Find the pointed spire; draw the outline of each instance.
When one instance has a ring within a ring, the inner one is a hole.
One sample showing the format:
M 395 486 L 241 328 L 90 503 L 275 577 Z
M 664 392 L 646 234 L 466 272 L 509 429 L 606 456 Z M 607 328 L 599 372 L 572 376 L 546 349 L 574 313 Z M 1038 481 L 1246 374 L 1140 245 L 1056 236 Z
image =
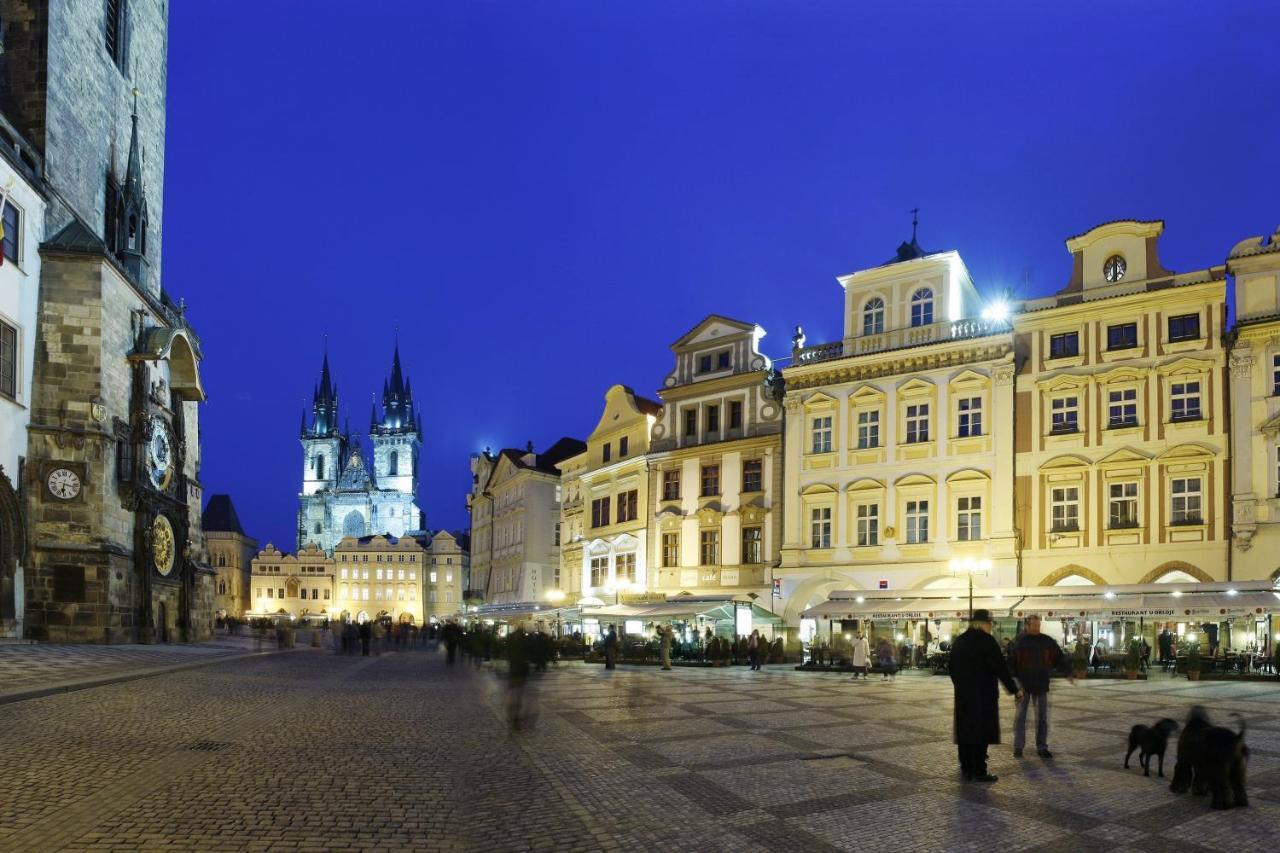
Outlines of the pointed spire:
M 337 431 L 338 399 L 337 389 L 332 380 L 327 354 L 327 341 L 322 363 L 320 382 L 314 386 L 312 402 L 313 416 L 311 435 L 315 437 L 333 437 Z
M 138 283 L 144 279 L 148 218 L 143 175 L 141 146 L 138 137 L 138 115 L 137 110 L 138 90 L 134 88 L 130 138 L 126 172 L 114 215 L 116 219 L 114 252 L 118 255 L 130 276 Z
M 305 437 L 307 432 L 306 409 L 304 397 L 301 414 L 300 435 L 301 436 Z
M 371 408 L 370 431 L 371 435 L 377 429 L 378 423 L 376 401 L 371 400 Z

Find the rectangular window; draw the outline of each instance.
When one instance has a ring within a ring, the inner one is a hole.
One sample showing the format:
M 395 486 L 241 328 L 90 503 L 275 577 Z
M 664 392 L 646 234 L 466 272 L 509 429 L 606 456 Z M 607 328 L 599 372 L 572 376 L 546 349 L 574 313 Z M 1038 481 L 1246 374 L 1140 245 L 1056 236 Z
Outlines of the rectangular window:
M 591 559 L 590 564 L 590 586 L 597 588 L 604 586 L 608 576 L 608 557 L 596 557 Z
M 1078 397 L 1071 396 L 1054 399 L 1051 404 L 1052 412 L 1052 430 L 1053 434 L 1072 433 L 1078 432 Z
M 684 413 L 685 423 L 684 435 L 687 437 L 694 437 L 697 433 L 697 411 L 694 409 L 686 409 Z
M 1107 332 L 1108 350 L 1117 350 L 1133 348 L 1137 347 L 1137 323 L 1125 323 L 1108 326 Z
M 757 564 L 763 562 L 763 549 L 762 528 L 757 526 L 742 528 L 742 564 Z
M 719 465 L 705 465 L 701 467 L 701 497 L 707 497 L 718 496 L 720 493 L 720 470 Z
M 1169 342 L 1200 339 L 1200 314 L 1189 314 L 1170 317 L 1168 321 Z
M 929 504 L 927 500 L 913 500 L 906 502 L 906 521 L 907 525 L 906 538 L 906 543 L 923 543 L 929 541 Z
M 554 526 L 554 534 L 553 545 L 558 547 L 561 543 L 561 522 L 556 522 Z
M 376 580 L 383 580 L 383 572 L 381 568 L 377 568 L 375 574 Z
M 857 546 L 862 547 L 877 546 L 879 533 L 878 504 L 859 504 L 856 510 L 856 528 Z
M 105 18 L 104 39 L 105 47 L 114 64 L 124 73 L 129 67 L 128 52 L 130 30 L 128 0 L 105 0 Z
M 703 355 L 699 357 L 698 364 L 698 373 L 704 373 L 712 371 L 712 355 Z
M 971 398 L 962 398 L 958 400 L 958 436 L 963 438 L 980 436 L 983 434 L 982 427 L 982 397 L 973 397 Z
M 1050 351 L 1049 358 L 1052 359 L 1076 356 L 1079 354 L 1079 336 L 1077 331 L 1063 334 L 1052 335 L 1050 339 Z
M 266 592 L 266 598 L 274 598 L 274 588 L 267 587 Z
M 731 401 L 729 404 L 729 429 L 742 429 L 742 424 L 743 403 L 739 401 Z
M 324 600 L 329 600 L 330 598 L 330 590 L 326 589 L 324 591 Z
M 1079 487 L 1056 487 L 1051 490 L 1051 529 L 1055 532 L 1066 532 L 1079 530 Z
M 811 453 L 827 453 L 832 451 L 832 416 L 827 416 L 811 418 Z
M 1113 483 L 1109 485 L 1109 527 L 1113 529 L 1134 528 L 1138 527 L 1138 482 L 1128 482 L 1126 483 Z
M 1136 389 L 1130 388 L 1117 391 L 1109 391 L 1108 399 L 1109 428 L 1115 428 L 1132 427 L 1137 425 L 1136 402 Z
M 929 441 L 929 405 L 925 404 L 907 405 L 906 412 L 906 443 L 920 443 Z
M 607 442 L 603 445 L 602 452 L 602 461 L 608 463 L 611 459 L 611 443 Z
M 624 583 L 633 584 L 637 581 L 636 560 L 636 552 L 629 552 L 631 553 L 618 554 L 616 558 L 615 571 L 615 576 L 618 583 Z
M 629 437 L 624 436 L 619 439 L 618 448 L 619 458 L 623 458 L 627 456 L 629 447 Z
M 831 548 L 832 522 L 832 510 L 829 506 L 811 509 L 811 539 L 812 547 L 816 549 Z
M 343 580 L 347 580 L 348 576 L 347 569 L 343 567 L 340 571 L 340 578 Z
M 433 570 L 433 571 L 429 572 L 429 582 L 433 584 L 437 582 L 438 576 L 437 572 Z
M 730 366 L 730 361 L 731 353 L 728 351 L 723 351 L 717 354 L 717 369 L 728 369 Z
M 879 410 L 859 412 L 857 419 L 857 448 L 862 449 L 869 449 L 879 447 L 879 425 L 880 415 Z
M 620 493 L 616 496 L 617 508 L 617 523 L 621 523 L 636 520 L 638 513 L 638 490 L 630 490 L 626 492 Z
M 19 214 L 17 208 L 10 202 L 6 201 L 3 210 L 3 226 L 4 230 L 3 245 L 3 256 L 5 261 L 10 262 L 16 265 L 20 262 L 19 253 Z
M 719 433 L 719 405 L 708 405 L 706 408 L 706 433 Z
M 747 460 L 743 462 L 743 479 L 742 492 L 758 492 L 762 491 L 762 470 L 763 464 L 761 460 Z
M 718 565 L 720 560 L 719 546 L 720 542 L 720 530 L 701 530 L 700 535 L 700 563 L 705 566 Z
M 957 540 L 962 541 L 977 541 L 981 539 L 981 497 L 959 497 L 957 503 Z
M 681 472 L 678 470 L 669 470 L 663 472 L 662 479 L 662 500 L 667 501 L 678 500 L 680 497 L 680 478 Z
M 1177 525 L 1202 523 L 1201 508 L 1201 478 L 1175 478 L 1172 482 L 1171 523 Z
M 1201 416 L 1200 399 L 1200 384 L 1198 380 L 1194 382 L 1180 382 L 1171 384 L 1171 417 L 1173 421 L 1199 420 Z
M 1272 377 L 1273 381 L 1272 396 L 1280 396 L 1280 355 L 1273 355 L 1272 363 Z
M 679 562 L 679 533 L 662 533 L 662 565 L 669 568 L 678 566 Z
M 17 329 L 0 321 L 0 393 L 15 399 L 17 395 L 18 355 L 17 340 Z
M 285 592 L 284 588 L 279 588 L 278 591 L 278 598 L 282 599 L 285 598 Z
M 592 528 L 610 525 L 610 501 L 608 497 L 604 497 L 592 500 Z

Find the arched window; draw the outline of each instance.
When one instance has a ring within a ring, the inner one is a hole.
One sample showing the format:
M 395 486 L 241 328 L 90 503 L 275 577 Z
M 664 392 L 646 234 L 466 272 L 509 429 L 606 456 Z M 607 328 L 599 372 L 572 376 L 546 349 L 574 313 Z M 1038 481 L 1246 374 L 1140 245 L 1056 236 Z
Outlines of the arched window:
M 226 595 L 226 585 L 225 581 L 219 581 L 219 595 Z
M 316 479 L 324 480 L 325 476 L 325 458 L 323 454 L 318 454 L 315 458 L 315 471 Z
M 863 311 L 863 335 L 879 334 L 884 331 L 884 301 L 879 297 L 874 297 L 865 304 Z
M 361 537 L 365 535 L 365 525 L 363 517 L 360 512 L 352 510 L 345 518 L 343 522 L 343 536 Z
M 922 288 L 914 292 L 911 301 L 911 327 L 933 324 L 933 295 L 930 288 Z
M 389 460 L 388 471 L 389 475 L 394 476 L 398 475 L 398 451 L 392 450 L 389 455 Z
M 219 566 L 223 568 L 226 564 L 226 559 L 225 555 L 219 555 Z

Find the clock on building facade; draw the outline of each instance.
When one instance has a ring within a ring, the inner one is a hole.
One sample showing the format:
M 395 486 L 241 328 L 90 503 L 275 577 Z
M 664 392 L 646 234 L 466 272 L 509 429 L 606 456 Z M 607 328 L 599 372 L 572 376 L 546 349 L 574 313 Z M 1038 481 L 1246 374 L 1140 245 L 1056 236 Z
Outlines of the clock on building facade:
M 1117 282 L 1123 279 L 1126 272 L 1127 266 L 1124 258 L 1119 255 L 1111 255 L 1105 262 L 1103 266 L 1104 278 L 1109 282 Z

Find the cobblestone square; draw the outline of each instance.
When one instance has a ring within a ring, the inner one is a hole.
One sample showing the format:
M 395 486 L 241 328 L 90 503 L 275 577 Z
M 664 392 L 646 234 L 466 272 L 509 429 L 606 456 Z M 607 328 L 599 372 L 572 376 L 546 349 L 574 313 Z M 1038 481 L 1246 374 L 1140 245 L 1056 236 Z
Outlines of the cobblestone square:
M 0 850 L 895 850 L 1243 850 L 1270 843 L 1280 814 L 1280 683 L 1190 682 L 1157 675 L 1147 682 L 1108 680 L 1054 684 L 1052 763 L 1011 755 L 1012 702 L 1004 705 L 1005 744 L 991 749 L 994 786 L 964 785 L 959 778 L 949 731 L 950 685 L 946 678 L 909 674 L 890 684 L 790 669 L 604 668 L 569 661 L 532 680 L 527 696 L 537 711 L 536 725 L 513 733 L 506 724 L 507 687 L 498 667 L 446 666 L 441 654 L 417 650 L 364 658 L 297 649 L 0 705 L 0 746 L 8 771 L 0 781 Z M 1206 798 L 1172 795 L 1162 780 L 1122 766 L 1128 727 L 1166 715 L 1179 717 L 1196 701 L 1224 724 L 1240 712 L 1249 722 L 1251 808 L 1222 813 L 1210 810 Z M 6 666 L 24 678 L 21 651 L 8 650 Z

